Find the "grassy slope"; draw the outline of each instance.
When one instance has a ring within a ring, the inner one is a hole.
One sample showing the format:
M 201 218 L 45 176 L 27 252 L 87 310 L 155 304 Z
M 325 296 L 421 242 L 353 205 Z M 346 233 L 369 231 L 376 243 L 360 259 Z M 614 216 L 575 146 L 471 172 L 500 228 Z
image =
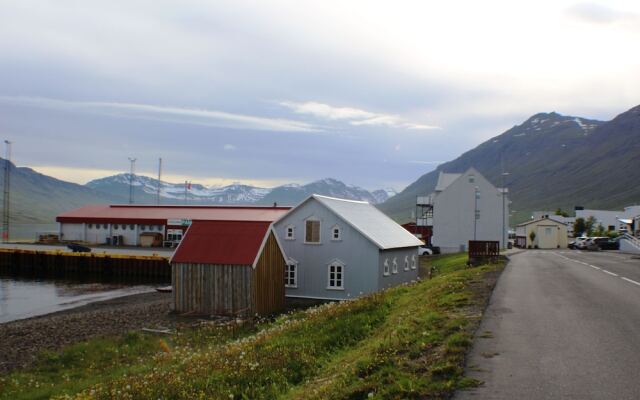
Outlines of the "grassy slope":
M 501 266 L 493 265 L 470 269 L 464 268 L 465 255 L 435 257 L 432 262 L 437 272 L 434 279 L 392 289 L 354 301 L 330 304 L 280 317 L 276 321 L 239 329 L 211 326 L 185 330 L 169 342 L 170 352 L 163 352 L 157 338 L 136 334 L 117 339 L 103 339 L 73 346 L 59 355 L 47 354 L 33 370 L 14 373 L 0 380 L 0 398 L 46 398 L 54 394 L 72 394 L 82 390 L 78 398 L 390 398 L 448 397 L 454 389 L 474 383 L 463 377 L 464 354 L 471 344 L 472 334 L 488 295 L 483 277 L 489 272 L 499 270 Z

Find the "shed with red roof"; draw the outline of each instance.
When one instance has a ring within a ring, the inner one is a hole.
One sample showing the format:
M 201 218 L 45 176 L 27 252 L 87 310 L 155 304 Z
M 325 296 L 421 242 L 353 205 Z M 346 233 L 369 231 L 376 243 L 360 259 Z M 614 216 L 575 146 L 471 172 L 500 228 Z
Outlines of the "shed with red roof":
M 284 280 L 285 256 L 269 221 L 194 220 L 171 260 L 172 270 L 173 306 L 177 312 L 216 315 L 263 315 L 272 313 L 283 309 L 285 298 Z

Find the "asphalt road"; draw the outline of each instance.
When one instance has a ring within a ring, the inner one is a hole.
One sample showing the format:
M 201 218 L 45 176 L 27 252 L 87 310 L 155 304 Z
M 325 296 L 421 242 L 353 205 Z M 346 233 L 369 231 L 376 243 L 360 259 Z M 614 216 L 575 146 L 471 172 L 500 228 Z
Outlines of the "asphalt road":
M 467 374 L 486 383 L 478 388 L 457 393 L 455 399 L 640 399 L 640 260 L 628 255 L 611 252 L 548 251 L 534 250 L 514 255 L 499 280 L 484 318 L 476 335 L 474 346 L 467 364 Z
M 100 254 L 123 255 L 128 255 L 147 256 L 156 255 L 166 257 L 170 257 L 173 253 L 175 249 L 163 248 L 157 248 L 113 247 L 103 247 L 87 246 L 92 249 L 92 253 Z M 46 251 L 56 251 L 71 252 L 65 245 L 56 245 L 30 244 L 9 243 L 7 244 L 0 244 L 0 248 Z

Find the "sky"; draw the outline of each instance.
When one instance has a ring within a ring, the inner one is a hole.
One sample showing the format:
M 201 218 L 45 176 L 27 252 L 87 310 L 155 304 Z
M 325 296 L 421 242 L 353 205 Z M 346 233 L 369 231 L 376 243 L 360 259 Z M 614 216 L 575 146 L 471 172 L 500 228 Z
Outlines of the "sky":
M 640 103 L 640 1 L 577 2 L 573 1 L 265 1 L 168 1 L 0 0 L 0 139 L 13 142 L 13 162 L 65 180 L 79 183 L 130 170 L 129 158 L 136 158 L 136 173 L 155 176 L 159 157 L 163 157 L 163 179 L 175 182 L 187 180 L 214 186 L 238 182 L 267 187 L 288 183 L 305 183 L 328 176 L 370 189 L 391 188 L 399 191 L 423 174 L 541 111 L 606 120 Z

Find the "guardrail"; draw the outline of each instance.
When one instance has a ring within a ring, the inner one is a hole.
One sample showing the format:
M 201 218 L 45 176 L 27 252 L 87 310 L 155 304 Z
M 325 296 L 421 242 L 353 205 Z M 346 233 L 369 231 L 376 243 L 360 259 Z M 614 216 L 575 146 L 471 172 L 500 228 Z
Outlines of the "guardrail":
M 640 239 L 636 238 L 636 237 L 631 235 L 627 233 L 625 233 L 621 235 L 621 238 L 627 240 L 634 246 L 640 250 Z

